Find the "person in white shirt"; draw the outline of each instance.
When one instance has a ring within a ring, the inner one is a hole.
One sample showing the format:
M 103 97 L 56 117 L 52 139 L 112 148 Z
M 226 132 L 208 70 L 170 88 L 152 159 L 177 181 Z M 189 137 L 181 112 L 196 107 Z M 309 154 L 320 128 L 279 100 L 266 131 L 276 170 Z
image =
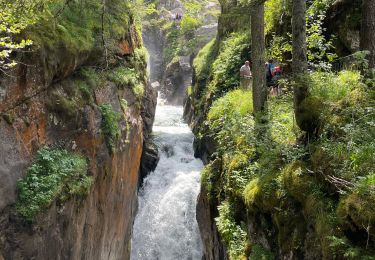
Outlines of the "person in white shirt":
M 244 65 L 240 68 L 240 77 L 241 87 L 244 89 L 250 89 L 251 86 L 252 76 L 250 65 L 250 62 L 248 61 L 246 61 Z

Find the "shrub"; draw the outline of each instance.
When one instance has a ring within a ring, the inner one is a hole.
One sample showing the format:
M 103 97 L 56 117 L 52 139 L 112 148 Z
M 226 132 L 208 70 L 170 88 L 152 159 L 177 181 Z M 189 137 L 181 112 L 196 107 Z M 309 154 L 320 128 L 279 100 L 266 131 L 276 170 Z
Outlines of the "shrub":
M 110 104 L 103 104 L 99 107 L 102 114 L 102 123 L 101 127 L 103 135 L 104 135 L 107 146 L 111 154 L 115 151 L 115 142 L 119 139 L 121 132 L 120 133 L 119 122 L 121 116 L 119 113 L 115 112 Z
M 263 247 L 263 246 L 257 244 L 253 246 L 252 245 L 251 253 L 249 259 L 256 260 L 271 260 L 275 259 L 275 258 L 271 251 L 268 250 Z
M 244 62 L 246 60 L 250 58 L 249 51 L 250 53 L 249 44 L 249 35 L 245 33 L 233 33 L 226 39 L 221 43 L 219 53 L 212 66 L 213 77 L 213 81 L 209 84 L 209 90 L 217 96 L 219 97 L 230 90 L 232 90 L 240 85 L 239 69 Z
M 17 185 L 19 194 L 16 207 L 19 214 L 28 220 L 32 220 L 41 212 L 49 208 L 52 203 L 57 200 L 64 201 L 74 195 L 84 196 L 88 193 L 93 182 L 93 178 L 87 175 L 87 162 L 81 155 L 61 149 L 44 148 L 38 151 L 35 161 L 27 170 L 26 175 L 23 179 L 18 181 Z
M 189 15 L 184 15 L 181 21 L 181 27 L 182 31 L 186 36 L 186 34 L 190 34 L 194 32 L 202 23 L 198 18 L 193 17 Z
M 246 259 L 246 255 L 245 252 L 247 244 L 247 233 L 240 225 L 236 224 L 234 219 L 232 215 L 234 211 L 231 207 L 229 202 L 225 201 L 219 207 L 218 205 L 219 216 L 215 219 L 218 230 L 226 245 L 228 249 L 228 253 L 231 259 L 235 260 L 236 259 Z
M 135 96 L 139 99 L 143 98 L 144 92 L 144 83 L 142 79 L 142 77 L 135 68 L 129 68 L 121 66 L 112 70 L 107 76 L 107 78 L 121 87 L 125 87 L 127 86 L 131 88 Z
M 132 87 L 136 85 L 138 81 L 137 76 L 137 72 L 133 69 L 121 66 L 114 69 L 108 74 L 108 79 L 120 86 L 130 86 Z

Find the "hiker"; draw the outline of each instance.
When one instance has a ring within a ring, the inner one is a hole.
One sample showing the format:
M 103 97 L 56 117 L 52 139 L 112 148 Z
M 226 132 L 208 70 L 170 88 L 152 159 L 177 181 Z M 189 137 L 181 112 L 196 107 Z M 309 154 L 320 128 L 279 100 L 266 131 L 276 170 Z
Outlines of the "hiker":
M 246 61 L 244 65 L 240 68 L 240 77 L 241 87 L 244 89 L 250 89 L 251 85 L 252 73 L 251 74 L 250 62 L 248 61 Z
M 273 96 L 277 96 L 281 95 L 281 90 L 279 86 L 279 80 L 281 79 L 282 75 L 282 71 L 281 66 L 275 66 L 272 70 L 272 82 L 271 87 L 272 85 L 271 95 Z
M 176 21 L 181 21 L 182 17 L 182 15 L 178 13 L 176 13 L 175 18 Z
M 273 76 L 272 72 L 275 66 L 274 61 L 273 59 L 269 59 L 267 63 L 266 64 L 266 79 L 267 85 L 268 87 L 272 86 L 274 82 L 273 81 Z

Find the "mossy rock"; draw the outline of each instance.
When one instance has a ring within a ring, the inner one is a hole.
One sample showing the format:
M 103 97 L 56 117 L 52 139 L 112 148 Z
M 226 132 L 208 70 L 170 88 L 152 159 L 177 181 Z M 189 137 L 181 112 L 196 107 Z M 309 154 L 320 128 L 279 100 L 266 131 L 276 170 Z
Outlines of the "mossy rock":
M 283 169 L 282 176 L 282 180 L 285 188 L 288 194 L 290 195 L 298 201 L 304 204 L 306 200 L 308 195 L 308 191 L 310 190 L 313 180 L 311 176 L 307 174 L 305 170 L 305 165 L 301 162 L 297 161 L 288 165 Z
M 263 212 L 271 212 L 277 207 L 279 207 L 281 199 L 281 195 L 280 190 L 278 186 L 277 179 L 274 174 L 267 174 L 267 175 L 255 178 L 247 185 L 245 189 L 243 194 L 244 200 L 248 210 L 252 212 L 260 210 Z
M 339 205 L 337 209 L 337 213 L 340 223 L 345 227 L 350 230 L 354 232 L 358 232 L 360 230 L 364 230 L 370 234 L 374 239 L 375 235 L 375 212 L 374 208 L 375 202 L 375 193 L 372 189 L 364 192 L 362 191 L 355 191 L 341 199 Z M 368 229 L 368 231 L 365 230 Z
M 2 115 L 3 119 L 10 125 L 12 125 L 14 123 L 15 119 L 15 114 L 13 113 L 5 113 L 3 114 Z
M 297 108 L 296 111 L 296 120 L 299 127 L 303 130 L 310 133 L 314 132 L 318 127 L 320 124 L 320 117 L 323 111 L 323 109 L 324 105 L 322 101 L 315 97 L 310 96 L 304 100 L 303 101 Z

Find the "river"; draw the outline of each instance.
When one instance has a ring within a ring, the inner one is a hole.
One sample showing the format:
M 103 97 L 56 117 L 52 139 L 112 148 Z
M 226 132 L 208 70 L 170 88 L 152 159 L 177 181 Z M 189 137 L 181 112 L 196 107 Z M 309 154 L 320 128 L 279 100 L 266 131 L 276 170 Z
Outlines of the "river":
M 182 119 L 183 107 L 166 105 L 159 98 L 153 130 L 160 153 L 160 160 L 156 170 L 145 179 L 143 186 L 139 192 L 139 209 L 135 221 L 133 229 L 131 260 L 185 260 L 200 260 L 202 256 L 202 245 L 196 220 L 196 202 L 200 187 L 200 171 L 203 166 L 202 161 L 193 157 L 193 135 L 187 124 L 183 123 Z

